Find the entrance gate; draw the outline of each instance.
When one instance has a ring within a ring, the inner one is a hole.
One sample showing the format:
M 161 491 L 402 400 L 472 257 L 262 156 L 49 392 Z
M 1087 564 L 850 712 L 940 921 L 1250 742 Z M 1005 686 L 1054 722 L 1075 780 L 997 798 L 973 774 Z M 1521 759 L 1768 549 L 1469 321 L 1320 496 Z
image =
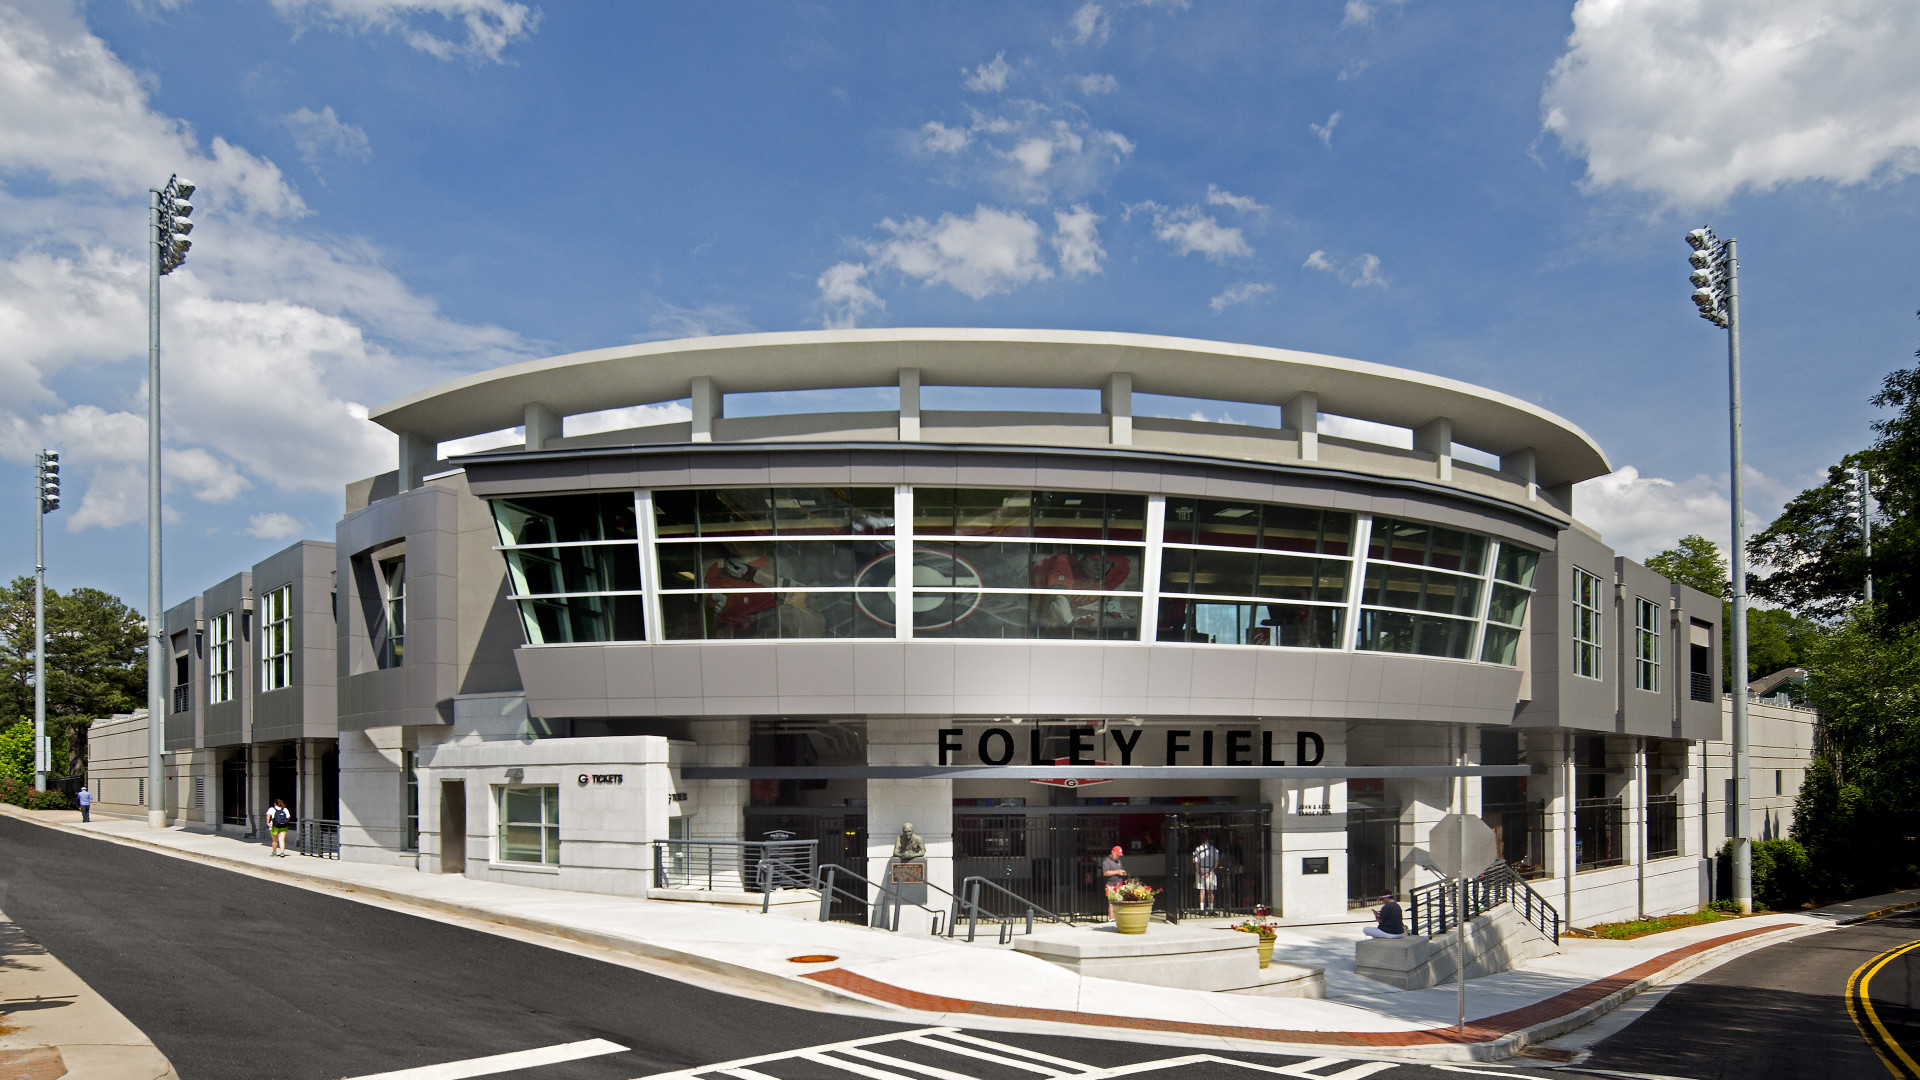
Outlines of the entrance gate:
M 1113 846 L 1121 846 L 1127 875 L 1163 890 L 1156 908 L 1171 920 L 1203 914 L 1253 914 L 1257 906 L 1272 907 L 1269 807 L 1143 806 L 980 808 L 958 807 L 954 810 L 954 881 L 978 875 L 1062 917 L 1096 921 L 1108 918 L 1101 861 Z M 1025 917 L 1006 897 L 982 897 L 983 907 L 995 915 Z M 1201 877 L 1201 866 L 1209 868 L 1211 879 Z M 1200 887 L 1204 879 L 1211 886 L 1203 896 Z
M 836 864 L 863 875 L 867 874 L 866 816 L 864 810 L 836 807 L 818 808 L 796 807 L 750 807 L 745 810 L 746 839 L 754 841 L 775 839 L 818 840 L 817 857 L 819 865 Z M 867 905 L 836 893 L 830 908 L 830 919 L 863 924 L 867 922 Z

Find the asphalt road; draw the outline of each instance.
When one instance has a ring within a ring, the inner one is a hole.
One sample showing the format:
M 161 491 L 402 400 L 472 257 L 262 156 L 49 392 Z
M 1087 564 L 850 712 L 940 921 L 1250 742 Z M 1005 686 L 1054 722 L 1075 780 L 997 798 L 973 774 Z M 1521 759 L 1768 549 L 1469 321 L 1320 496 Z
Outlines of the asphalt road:
M 0 816 L 0 909 L 148 1034 L 186 1080 L 338 1080 L 506 1054 L 545 1055 L 441 1074 L 545 1080 L 631 1080 L 677 1073 L 683 1080 L 1035 1080 L 1134 1065 L 1136 1076 L 1207 1080 L 1279 1075 L 1326 1080 L 1453 1080 L 1463 1074 L 1542 1077 L 1608 1070 L 1691 1078 L 1863 1080 L 1888 1074 L 1849 1018 L 1844 997 L 1849 975 L 1863 963 L 1920 936 L 1920 918 L 1890 919 L 1761 950 L 1685 985 L 1571 1071 L 1519 1060 L 1492 1069 L 1359 1060 L 1332 1050 L 1325 1058 L 1231 1053 L 1124 1042 L 905 1025 L 755 1001 L 573 954 Z M 1870 983 L 1870 1000 L 1894 1039 L 1919 1048 L 1918 950 L 1888 960 Z
M 1676 988 L 1639 1020 L 1596 1046 L 1582 1068 L 1659 1074 L 1699 1080 L 1868 1080 L 1872 1078 L 1920 1076 L 1883 1043 L 1882 1050 L 1897 1068 L 1890 1073 L 1848 1013 L 1847 990 L 1852 973 L 1884 953 L 1920 939 L 1920 913 L 1889 917 L 1768 947 L 1734 960 Z M 1889 1036 L 1920 1061 L 1920 949 L 1890 959 L 1868 983 L 1868 1001 Z

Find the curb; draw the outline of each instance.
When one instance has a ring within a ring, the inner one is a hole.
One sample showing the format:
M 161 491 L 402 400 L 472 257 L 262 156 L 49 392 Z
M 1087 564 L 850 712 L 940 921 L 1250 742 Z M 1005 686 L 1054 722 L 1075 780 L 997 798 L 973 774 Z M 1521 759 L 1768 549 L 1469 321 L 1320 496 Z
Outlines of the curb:
M 1840 920 L 1834 925 L 1843 926 L 1851 926 L 1886 916 L 1920 907 L 1920 901 L 1910 901 L 1888 906 L 1868 913 Z
M 816 983 L 808 983 L 721 960 L 638 940 L 421 896 L 377 886 L 345 882 L 291 868 L 263 867 L 229 857 L 185 850 L 145 840 L 85 830 L 68 823 L 38 820 L 5 803 L 1 813 L 39 826 L 95 840 L 121 844 L 219 868 L 240 871 L 324 891 L 374 898 L 536 933 L 691 968 L 749 984 L 763 991 L 798 999 L 810 1006 L 860 1007 L 864 1011 L 871 1011 L 875 1003 Z
M 1083 1038 L 1100 1030 L 1200 1034 L 1255 1043 L 1260 1049 L 1322 1054 L 1331 1046 L 1362 1050 L 1384 1059 L 1495 1062 L 1589 1024 L 1641 994 L 1696 970 L 1716 966 L 1748 951 L 1831 929 L 1832 925 L 1782 923 L 1753 929 L 1686 954 L 1568 1012 L 1479 1040 L 1455 1035 L 1451 1026 L 1393 1033 L 1315 1032 L 1154 1022 L 1145 1018 L 1004 1006 L 902 990 L 837 967 L 788 978 L 741 965 L 646 942 L 369 885 L 353 884 L 289 868 L 260 866 L 224 856 L 188 851 L 146 840 L 85 830 L 69 823 L 44 821 L 5 805 L 0 813 L 51 829 L 327 891 L 374 898 L 550 936 L 687 967 L 741 982 L 775 995 L 796 998 L 808 1006 L 854 1007 L 860 1012 L 910 1012 L 953 1019 L 991 1017 L 1042 1022 Z M 1917 900 L 1851 919 L 1856 922 L 1920 905 Z M 1470 1027 L 1500 1019 L 1497 1015 L 1473 1022 Z

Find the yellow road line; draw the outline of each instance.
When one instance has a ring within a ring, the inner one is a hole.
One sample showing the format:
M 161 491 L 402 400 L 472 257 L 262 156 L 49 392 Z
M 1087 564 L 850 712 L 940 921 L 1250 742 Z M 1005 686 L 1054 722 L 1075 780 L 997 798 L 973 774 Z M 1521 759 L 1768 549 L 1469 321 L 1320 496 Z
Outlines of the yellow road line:
M 1849 978 L 1846 993 L 1846 1003 L 1850 1017 L 1876 1055 L 1898 1080 L 1920 1079 L 1920 1065 L 1899 1044 L 1878 1017 L 1869 995 L 1870 980 L 1891 961 L 1920 947 L 1920 939 L 1882 953 L 1855 969 Z M 1881 1049 L 1882 1042 L 1908 1070 L 1903 1072 Z M 1868 1030 L 1869 1023 L 1881 1041 L 1877 1043 Z M 1863 1025 L 1861 1018 L 1863 1012 L 1868 1023 Z

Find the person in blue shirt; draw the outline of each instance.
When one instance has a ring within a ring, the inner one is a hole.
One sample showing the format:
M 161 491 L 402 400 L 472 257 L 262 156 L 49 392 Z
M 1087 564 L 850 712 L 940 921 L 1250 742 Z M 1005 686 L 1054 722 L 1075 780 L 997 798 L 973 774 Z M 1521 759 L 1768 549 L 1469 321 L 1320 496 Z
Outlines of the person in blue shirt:
M 1381 897 L 1382 907 L 1375 912 L 1376 926 L 1363 928 L 1363 934 L 1369 938 L 1391 939 L 1405 936 L 1406 930 L 1403 913 L 1397 902 L 1394 894 L 1386 894 Z
M 79 790 L 76 796 L 76 801 L 80 811 L 83 823 L 90 821 L 90 808 L 93 798 L 89 790 L 83 785 Z

